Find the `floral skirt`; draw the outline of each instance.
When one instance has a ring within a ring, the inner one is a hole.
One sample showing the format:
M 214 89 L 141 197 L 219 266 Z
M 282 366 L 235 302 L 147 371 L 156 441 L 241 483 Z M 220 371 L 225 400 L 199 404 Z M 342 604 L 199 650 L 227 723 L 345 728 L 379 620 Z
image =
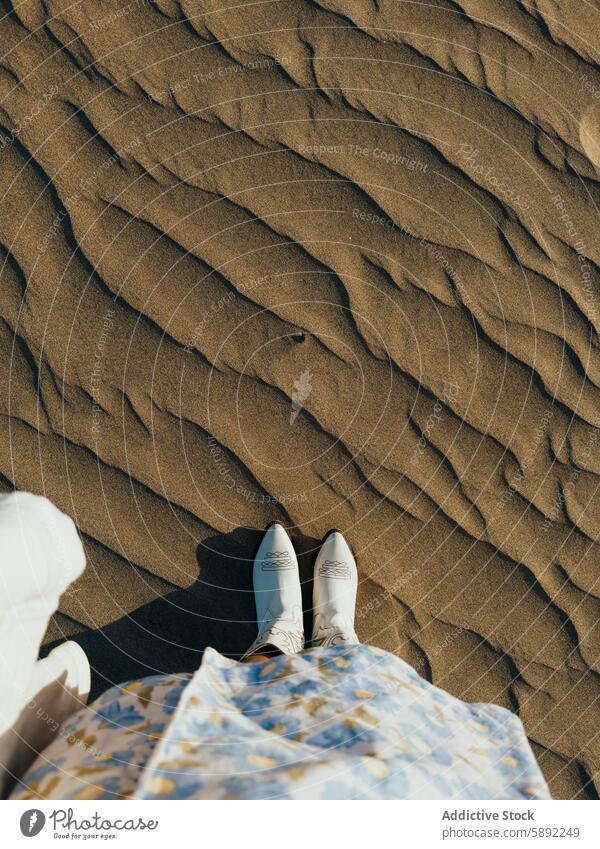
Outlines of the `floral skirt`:
M 193 675 L 155 676 L 114 687 L 63 725 L 56 739 L 39 757 L 11 795 L 16 799 L 355 799 L 548 799 L 550 795 L 517 716 L 492 704 L 467 704 L 426 682 L 411 667 L 393 655 L 373 647 L 360 645 L 310 650 L 297 655 L 277 657 L 259 664 L 243 664 L 227 659 L 213 649 L 206 650 L 200 669 Z

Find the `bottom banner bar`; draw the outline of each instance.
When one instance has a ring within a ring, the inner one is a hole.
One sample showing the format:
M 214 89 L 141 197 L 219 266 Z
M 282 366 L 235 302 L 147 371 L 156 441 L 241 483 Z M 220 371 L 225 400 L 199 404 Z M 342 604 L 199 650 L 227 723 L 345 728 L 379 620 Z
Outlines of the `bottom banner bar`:
M 311 841 L 337 849 L 370 849 L 375 846 L 492 846 L 523 847 L 550 845 L 564 847 L 598 847 L 599 803 L 578 801 L 506 802 L 443 802 L 419 801 L 331 802 L 317 801 L 295 802 L 194 802 L 184 801 L 143 802 L 127 801 L 4 802 L 0 806 L 0 845 L 12 847 L 34 839 L 37 846 L 67 842 L 118 842 L 119 846 L 163 846 L 174 840 L 185 846 L 227 840 L 227 847 L 237 840 L 244 849 L 264 849 L 280 843 L 286 849 L 306 849 Z

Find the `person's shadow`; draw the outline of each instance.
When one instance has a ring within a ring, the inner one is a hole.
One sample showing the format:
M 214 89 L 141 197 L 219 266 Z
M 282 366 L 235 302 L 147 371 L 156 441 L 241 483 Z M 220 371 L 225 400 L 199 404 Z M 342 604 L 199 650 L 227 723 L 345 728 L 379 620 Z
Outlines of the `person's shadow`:
M 126 616 L 101 629 L 84 631 L 72 637 L 86 651 L 92 670 L 92 686 L 90 701 L 115 684 L 154 674 L 192 672 L 199 667 L 205 647 L 212 646 L 225 655 L 238 660 L 256 637 L 257 628 L 252 579 L 253 558 L 264 531 L 239 527 L 231 533 L 214 536 L 199 544 L 197 554 L 200 569 L 198 580 L 189 588 L 175 591 L 144 605 Z M 318 540 L 293 534 L 293 542 L 298 556 L 305 614 L 305 633 L 310 635 L 312 599 L 312 571 Z M 45 655 L 61 640 L 44 646 Z

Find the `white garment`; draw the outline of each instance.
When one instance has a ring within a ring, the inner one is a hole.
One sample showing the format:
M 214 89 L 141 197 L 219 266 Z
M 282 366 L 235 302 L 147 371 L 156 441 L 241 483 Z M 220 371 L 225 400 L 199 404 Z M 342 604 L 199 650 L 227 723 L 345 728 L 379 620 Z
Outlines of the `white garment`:
M 62 593 L 84 570 L 86 558 L 74 522 L 45 498 L 23 492 L 0 495 L 0 680 L 10 686 L 2 686 L 0 694 L 0 797 L 5 796 L 16 775 L 20 775 L 54 737 L 62 721 L 86 702 L 90 684 L 89 664 L 81 648 L 71 641 L 59 646 L 43 661 L 38 660 L 40 644 Z

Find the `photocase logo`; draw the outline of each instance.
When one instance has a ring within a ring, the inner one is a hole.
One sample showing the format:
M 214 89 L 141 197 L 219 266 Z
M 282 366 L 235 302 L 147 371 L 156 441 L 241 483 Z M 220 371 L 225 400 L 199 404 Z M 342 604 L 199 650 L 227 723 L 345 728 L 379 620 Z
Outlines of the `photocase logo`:
M 46 819 L 45 815 L 40 809 L 30 809 L 23 813 L 20 820 L 20 828 L 23 835 L 28 837 L 32 837 L 38 835 L 44 827 Z
M 303 371 L 298 379 L 294 381 L 294 390 L 292 394 L 292 407 L 290 415 L 290 424 L 293 424 L 299 413 L 302 408 L 302 404 L 310 395 L 312 391 L 312 384 L 311 382 L 312 376 L 309 370 Z

